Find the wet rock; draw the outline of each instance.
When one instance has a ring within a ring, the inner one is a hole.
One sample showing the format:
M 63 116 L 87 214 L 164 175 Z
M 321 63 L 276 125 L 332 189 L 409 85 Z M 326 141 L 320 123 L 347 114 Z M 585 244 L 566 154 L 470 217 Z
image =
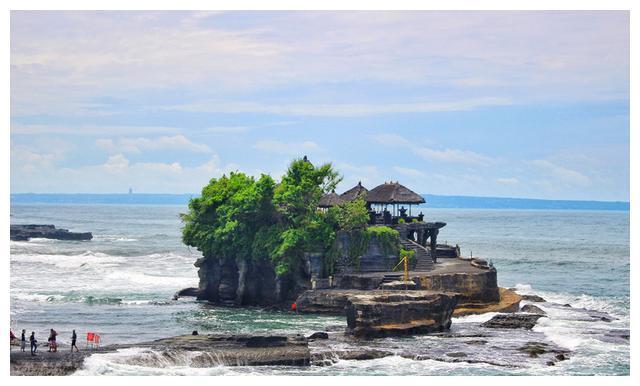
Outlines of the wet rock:
M 584 309 L 583 309 L 592 320 L 595 321 L 611 322 L 616 319 L 610 315 L 608 313 L 594 310 Z
M 464 343 L 471 345 L 483 345 L 489 342 L 486 340 L 471 340 Z
M 287 337 L 281 336 L 254 336 L 248 338 L 246 342 L 246 347 L 281 347 L 287 345 Z
M 368 360 L 377 359 L 385 357 L 395 355 L 391 352 L 383 351 L 381 350 L 366 349 L 354 351 L 354 350 L 336 353 L 338 357 L 342 360 Z
M 518 350 L 529 354 L 529 356 L 533 358 L 537 358 L 540 355 L 546 353 L 548 348 L 548 344 L 540 342 L 528 342 L 523 346 L 518 349 Z
M 329 335 L 325 332 L 316 332 L 312 334 L 306 339 L 327 339 L 328 339 Z
M 630 330 L 622 329 L 618 329 L 614 330 L 611 330 L 605 333 L 605 337 L 612 338 L 614 338 L 628 340 L 630 339 Z
M 572 306 L 571 305 L 567 303 L 568 304 L 564 304 L 563 307 L 571 308 Z
M 559 361 L 563 361 L 568 359 L 569 351 L 554 345 L 549 344 L 544 342 L 528 342 L 517 350 L 528 354 L 532 358 L 537 358 L 544 354 L 549 354 L 554 355 L 555 360 Z
M 527 301 L 536 302 L 545 302 L 547 301 L 543 298 L 537 295 L 521 295 L 522 299 Z
M 542 315 L 546 315 L 546 312 L 534 305 L 527 304 L 522 307 L 521 310 L 523 312 L 534 314 Z
M 176 300 L 180 298 L 181 297 L 197 297 L 201 295 L 201 291 L 199 288 L 193 287 L 190 287 L 182 289 L 174 294 L 173 299 Z
M 350 296 L 346 308 L 348 331 L 355 336 L 368 338 L 410 334 L 422 334 L 443 331 L 449 328 L 451 324 L 451 316 L 458 300 L 458 294 L 425 291 L 412 291 L 404 293 L 393 292 L 384 294 L 376 293 Z
M 518 329 L 516 328 L 530 329 L 534 327 L 538 319 L 542 317 L 542 315 L 532 314 L 498 314 L 488 321 L 482 324 L 483 327 L 492 328 L 499 328 Z
M 467 357 L 467 354 L 463 352 L 453 352 L 445 354 L 450 357 L 457 358 Z
M 57 228 L 53 225 L 29 224 L 22 225 L 12 224 L 10 227 L 10 239 L 16 241 L 27 241 L 31 238 L 44 238 L 62 240 L 82 241 L 91 240 L 93 236 L 91 232 L 71 232 L 66 229 Z
M 548 361 L 546 362 L 547 366 L 555 366 L 555 363 L 552 361 Z

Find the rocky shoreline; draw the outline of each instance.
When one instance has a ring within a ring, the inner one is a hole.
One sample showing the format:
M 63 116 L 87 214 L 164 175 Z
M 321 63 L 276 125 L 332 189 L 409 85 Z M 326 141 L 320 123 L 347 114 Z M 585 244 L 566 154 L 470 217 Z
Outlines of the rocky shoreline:
M 57 228 L 53 225 L 47 224 L 10 224 L 10 239 L 14 241 L 28 241 L 32 238 L 44 238 L 60 240 L 85 241 L 91 240 L 93 236 L 91 232 L 71 232 L 67 229 Z
M 374 360 L 394 356 L 419 361 L 427 360 L 458 363 L 485 364 L 502 368 L 518 369 L 534 364 L 541 366 L 555 366 L 572 358 L 573 352 L 550 341 L 543 334 L 532 329 L 539 320 L 547 316 L 528 306 L 537 303 L 539 311 L 558 309 L 571 309 L 579 321 L 605 322 L 615 318 L 602 312 L 541 301 L 527 300 L 527 304 L 515 311 L 498 313 L 482 321 L 456 324 L 455 329 L 449 330 L 445 319 L 441 319 L 437 328 L 430 329 L 427 335 L 402 336 L 395 338 L 379 338 L 387 334 L 370 336 L 355 333 L 348 318 L 358 318 L 358 308 L 355 304 L 376 305 L 370 294 L 360 299 L 348 300 L 347 327 L 333 326 L 309 335 L 184 335 L 141 343 L 112 345 L 73 354 L 63 347 L 56 353 L 40 352 L 34 357 L 13 347 L 10 356 L 10 375 L 69 375 L 84 370 L 87 359 L 95 355 L 119 355 L 128 349 L 136 349 L 117 359 L 122 364 L 147 367 L 185 366 L 195 368 L 215 368 L 219 366 L 266 366 L 307 368 L 315 366 L 332 366 L 341 361 L 353 361 Z M 444 299 L 422 291 L 413 291 L 412 298 L 390 299 L 397 301 L 452 301 L 452 298 Z M 629 331 L 611 330 L 603 339 L 629 340 Z M 410 342 L 417 338 L 430 340 L 426 348 L 416 350 Z M 385 325 L 378 320 L 370 317 L 363 321 L 374 320 L 373 326 Z

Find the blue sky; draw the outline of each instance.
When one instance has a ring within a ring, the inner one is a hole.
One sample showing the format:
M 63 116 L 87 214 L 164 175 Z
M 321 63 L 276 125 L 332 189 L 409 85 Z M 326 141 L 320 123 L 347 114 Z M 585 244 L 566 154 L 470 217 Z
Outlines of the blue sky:
M 331 161 L 344 176 L 341 191 L 361 181 L 369 188 L 388 180 L 398 180 L 420 193 L 565 199 L 629 200 L 629 16 L 627 12 L 429 12 L 13 12 L 11 19 L 11 192 L 85 192 L 89 193 L 140 192 L 174 193 L 197 192 L 209 179 L 236 170 L 281 176 L 291 158 L 308 155 L 314 163 Z

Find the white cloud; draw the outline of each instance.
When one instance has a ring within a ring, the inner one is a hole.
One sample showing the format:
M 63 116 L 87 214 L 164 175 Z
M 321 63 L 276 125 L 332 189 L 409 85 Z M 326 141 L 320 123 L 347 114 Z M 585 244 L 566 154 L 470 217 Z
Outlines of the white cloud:
M 580 172 L 551 162 L 547 160 L 533 160 L 530 164 L 546 172 L 553 177 L 555 177 L 559 182 L 584 186 L 589 185 L 590 182 L 590 178 Z
M 421 178 L 426 176 L 425 173 L 413 168 L 409 168 L 405 167 L 396 166 L 392 169 L 398 173 L 411 177 L 417 178 Z
M 12 162 L 12 192 L 52 192 L 73 193 L 84 192 L 111 193 L 115 191 L 125 192 L 130 186 L 138 192 L 166 193 L 197 192 L 211 179 L 238 168 L 235 164 L 222 165 L 218 156 L 214 154 L 210 160 L 202 164 L 191 167 L 186 167 L 177 162 L 170 163 L 154 162 L 132 162 L 122 154 L 110 155 L 104 163 L 89 166 L 58 168 L 49 162 L 45 167 L 32 167 L 37 164 L 31 163 L 28 169 L 25 165 Z M 18 179 L 17 169 L 23 174 Z
M 108 152 L 140 153 L 146 150 L 181 150 L 193 152 L 199 152 L 206 153 L 211 151 L 208 145 L 204 144 L 195 143 L 187 139 L 184 135 L 179 134 L 174 136 L 166 136 L 155 138 L 120 138 L 116 141 L 109 139 L 98 139 L 95 144 Z
M 126 171 L 129 167 L 129 160 L 125 158 L 125 156 L 121 154 L 117 154 L 109 157 L 106 163 L 100 166 L 105 170 L 109 172 L 119 172 Z
M 416 146 L 411 149 L 413 153 L 425 159 L 443 162 L 473 164 L 487 164 L 492 162 L 491 158 L 475 152 L 465 150 L 453 149 L 437 150 L 425 147 L 418 147 Z
M 250 127 L 246 126 L 219 126 L 215 127 L 209 127 L 203 130 L 209 133 L 220 134 L 235 134 L 244 133 L 250 130 Z
M 219 13 L 203 17 L 197 12 L 16 12 L 11 13 L 11 93 L 13 114 L 108 114 L 118 103 L 109 106 L 93 101 L 97 95 L 134 95 L 142 90 L 151 92 L 189 88 L 208 99 L 219 93 L 227 101 L 227 92 L 276 90 L 296 86 L 361 82 L 390 85 L 430 86 L 469 97 L 472 102 L 420 103 L 409 101 L 377 105 L 353 101 L 344 105 L 304 105 L 224 107 L 228 110 L 264 110 L 296 115 L 361 115 L 382 112 L 450 111 L 495 104 L 473 102 L 473 98 L 500 97 L 507 101 L 562 99 L 572 101 L 597 98 L 628 98 L 629 40 L 629 13 L 623 12 L 273 12 L 245 18 L 242 25 L 228 22 L 244 13 Z
M 508 105 L 513 103 L 506 98 L 492 97 L 452 101 L 426 102 L 417 103 L 375 104 L 279 104 L 273 105 L 254 103 L 222 103 L 215 101 L 203 101 L 191 104 L 167 106 L 163 109 L 193 112 L 224 113 L 260 113 L 297 116 L 325 116 L 342 117 L 363 116 L 385 114 L 438 112 L 470 110 L 481 107 Z
M 376 134 L 371 136 L 372 139 L 378 143 L 389 146 L 411 146 L 413 142 L 411 142 L 402 136 L 397 134 L 391 133 L 382 133 Z
M 67 125 L 47 124 L 35 125 L 11 124 L 11 134 L 27 135 L 32 134 L 71 134 L 77 136 L 87 135 L 92 136 L 104 135 L 108 133 L 112 135 L 141 134 L 176 133 L 180 131 L 180 128 L 149 126 L 131 126 L 125 125 L 121 126 L 107 125 Z
M 504 178 L 506 177 L 501 177 L 496 179 L 496 182 L 500 184 L 507 185 L 514 185 L 519 183 L 519 180 L 516 178 L 512 177 Z
M 307 152 L 315 152 L 320 150 L 320 148 L 316 143 L 311 141 L 295 142 L 285 142 L 274 140 L 264 140 L 256 142 L 253 146 L 253 148 L 259 150 L 279 154 L 297 156 L 303 155 Z
M 398 146 L 406 148 L 416 155 L 426 160 L 431 160 L 440 162 L 470 164 L 476 164 L 485 165 L 493 162 L 492 158 L 478 153 L 466 150 L 452 149 L 439 150 L 419 145 L 414 141 L 410 141 L 402 136 L 392 133 L 381 133 L 370 137 L 376 142 L 391 147 Z

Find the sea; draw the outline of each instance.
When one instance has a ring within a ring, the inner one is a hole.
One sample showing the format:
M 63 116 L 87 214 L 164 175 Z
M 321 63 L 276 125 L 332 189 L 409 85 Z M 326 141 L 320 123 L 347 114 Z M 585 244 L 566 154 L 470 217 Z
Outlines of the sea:
M 630 375 L 629 319 L 630 279 L 629 210 L 552 210 L 427 208 L 422 209 L 428 221 L 446 221 L 438 241 L 460 246 L 463 255 L 485 258 L 497 268 L 499 286 L 544 297 L 546 303 L 534 303 L 548 313 L 531 331 L 490 329 L 480 326 L 495 313 L 454 318 L 448 338 L 430 335 L 359 342 L 342 340 L 327 349 L 335 351 L 322 366 L 297 367 L 279 366 L 258 367 L 217 365 L 193 367 L 188 356 L 170 359 L 147 349 L 126 348 L 112 353 L 91 355 L 77 375 Z M 180 213 L 187 211 L 186 204 L 11 203 L 11 224 L 51 224 L 74 231 L 94 233 L 92 241 L 65 241 L 42 239 L 10 242 L 10 310 L 12 331 L 34 331 L 42 343 L 51 327 L 58 330 L 61 347 L 68 347 L 72 329 L 78 332 L 81 350 L 86 332 L 100 333 L 103 345 L 140 342 L 189 333 L 266 334 L 308 334 L 318 331 L 341 331 L 347 325 L 344 317 L 307 315 L 253 308 L 223 308 L 189 298 L 171 300 L 177 290 L 198 285 L 197 269 L 193 264 L 201 253 L 182 244 Z M 525 357 L 519 349 L 531 341 L 568 351 L 569 359 L 549 365 L 547 359 Z M 342 360 L 339 353 L 352 347 L 393 350 L 399 354 L 371 360 Z M 326 352 L 328 343 L 310 349 Z M 591 315 L 607 315 L 604 321 Z

